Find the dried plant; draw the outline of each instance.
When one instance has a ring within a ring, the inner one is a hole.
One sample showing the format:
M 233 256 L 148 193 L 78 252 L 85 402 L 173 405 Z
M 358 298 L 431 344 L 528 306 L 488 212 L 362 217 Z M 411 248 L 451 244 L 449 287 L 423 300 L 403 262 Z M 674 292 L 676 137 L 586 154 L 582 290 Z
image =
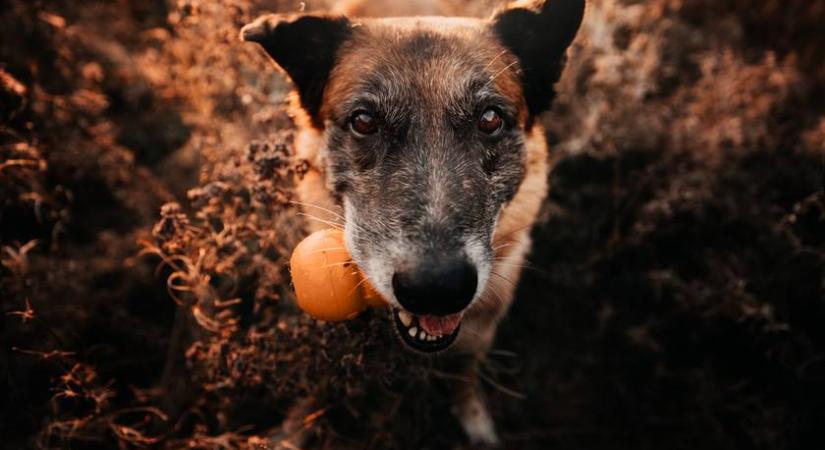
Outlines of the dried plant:
M 286 265 L 292 248 L 305 232 L 291 187 L 308 167 L 293 155 L 293 125 L 284 99 L 290 87 L 256 48 L 236 41 L 239 27 L 263 11 L 298 12 L 299 1 L 30 2 L 14 0 L 0 12 L 0 292 L 2 312 L 0 371 L 8 386 L 0 396 L 0 435 L 9 448 L 275 448 L 297 434 L 307 434 L 311 448 L 456 448 L 463 439 L 450 413 L 446 361 L 419 358 L 401 350 L 383 312 L 375 310 L 344 324 L 320 324 L 295 309 Z M 507 448 L 819 448 L 824 392 L 821 383 L 825 358 L 825 140 L 823 46 L 818 32 L 825 17 L 825 2 L 811 1 L 591 0 L 582 32 L 571 53 L 554 109 L 545 120 L 554 153 L 551 194 L 517 301 L 481 374 Z M 449 2 L 454 8 L 482 16 L 495 1 Z

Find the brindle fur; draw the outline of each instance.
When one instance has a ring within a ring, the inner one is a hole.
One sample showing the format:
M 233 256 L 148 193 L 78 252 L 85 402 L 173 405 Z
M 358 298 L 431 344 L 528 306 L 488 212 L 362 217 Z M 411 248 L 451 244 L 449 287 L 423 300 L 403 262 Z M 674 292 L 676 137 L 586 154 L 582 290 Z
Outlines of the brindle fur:
M 530 242 L 530 232 L 546 194 L 549 163 L 544 132 L 534 119 L 549 106 L 568 46 L 578 28 L 584 8 L 584 0 L 553 0 L 530 8 L 510 7 L 490 20 L 440 17 L 369 18 L 264 16 L 243 29 L 242 38 L 259 42 L 296 83 L 295 112 L 300 124 L 296 142 L 297 156 L 310 162 L 310 169 L 296 190 L 308 213 L 321 219 L 308 224 L 309 232 L 328 227 L 325 222 L 341 222 L 333 211 L 344 209 L 347 247 L 377 290 L 397 308 L 390 279 L 394 271 L 413 264 L 432 250 L 465 252 L 478 269 L 479 286 L 474 301 L 467 307 L 455 349 L 481 359 L 494 341 L 496 327 L 511 303 Z M 498 441 L 474 380 L 456 388 L 456 410 L 471 441 L 492 444 Z M 474 123 L 481 112 L 491 104 L 502 112 L 508 127 L 500 137 L 493 139 L 479 134 Z M 359 107 L 375 111 L 380 123 L 378 135 L 356 138 L 347 127 L 350 116 Z M 303 39 L 318 48 L 300 48 L 300 41 L 282 42 L 286 38 Z M 437 2 L 427 1 L 426 6 L 432 9 Z

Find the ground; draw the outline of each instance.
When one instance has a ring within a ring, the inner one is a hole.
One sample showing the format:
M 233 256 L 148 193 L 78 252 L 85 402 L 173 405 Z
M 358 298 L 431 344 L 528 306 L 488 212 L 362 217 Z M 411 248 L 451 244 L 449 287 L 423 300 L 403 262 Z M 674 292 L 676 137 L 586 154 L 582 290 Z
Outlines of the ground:
M 297 399 L 315 399 L 305 423 L 312 448 L 460 448 L 466 445 L 448 406 L 442 361 L 404 353 L 378 310 L 343 325 L 319 325 L 294 309 L 285 263 L 303 225 L 291 201 L 291 179 L 302 174 L 303 164 L 292 157 L 292 121 L 285 106 L 289 86 L 257 48 L 237 41 L 238 28 L 263 11 L 299 11 L 299 1 L 32 2 L 13 0 L 0 11 L 0 295 L 2 299 L 0 433 L 7 448 L 265 448 L 287 435 L 282 419 Z M 825 48 L 820 24 L 825 18 L 825 1 L 807 0 L 749 2 L 592 0 L 552 111 L 544 119 L 555 163 L 550 191 L 516 301 L 483 368 L 484 387 L 505 448 L 614 449 L 811 449 L 825 445 L 825 326 Z M 490 2 L 468 2 L 466 11 L 482 12 Z

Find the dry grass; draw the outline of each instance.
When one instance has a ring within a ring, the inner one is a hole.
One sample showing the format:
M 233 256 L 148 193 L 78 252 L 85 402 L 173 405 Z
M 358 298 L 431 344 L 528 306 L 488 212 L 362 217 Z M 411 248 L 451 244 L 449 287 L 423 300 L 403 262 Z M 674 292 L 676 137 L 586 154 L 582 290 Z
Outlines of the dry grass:
M 267 448 L 299 430 L 311 434 L 313 448 L 454 448 L 464 441 L 448 409 L 445 360 L 421 359 L 402 351 L 380 311 L 345 324 L 324 326 L 296 312 L 285 262 L 303 227 L 290 195 L 292 183 L 306 168 L 292 156 L 292 122 L 284 106 L 288 86 L 255 47 L 237 43 L 237 28 L 263 10 L 297 11 L 299 1 L 122 2 L 13 2 L 0 13 L 0 288 L 3 303 L 0 369 L 7 386 L 0 398 L 0 433 L 11 448 Z M 483 371 L 491 405 L 508 448 L 816 448 L 822 444 L 825 295 L 825 193 L 825 112 L 822 43 L 818 31 L 825 9 L 822 1 L 746 2 L 593 0 L 554 108 L 546 120 L 556 162 L 544 221 L 535 233 L 536 247 L 514 308 Z M 295 427 L 282 421 L 298 398 L 314 400 Z M 481 2 L 471 2 L 467 9 L 477 15 Z

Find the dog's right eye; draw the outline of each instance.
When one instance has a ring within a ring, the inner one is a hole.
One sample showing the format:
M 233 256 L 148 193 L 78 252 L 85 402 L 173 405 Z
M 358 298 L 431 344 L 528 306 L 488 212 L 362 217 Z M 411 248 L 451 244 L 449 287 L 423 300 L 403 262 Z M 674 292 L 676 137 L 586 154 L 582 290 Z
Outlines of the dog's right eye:
M 489 136 L 494 136 L 500 133 L 504 126 L 504 120 L 496 109 L 492 108 L 487 108 L 479 118 L 477 126 L 480 131 Z
M 351 117 L 350 122 L 350 126 L 352 130 L 356 135 L 365 136 L 375 134 L 378 130 L 377 120 L 369 113 L 365 111 L 356 111 Z

